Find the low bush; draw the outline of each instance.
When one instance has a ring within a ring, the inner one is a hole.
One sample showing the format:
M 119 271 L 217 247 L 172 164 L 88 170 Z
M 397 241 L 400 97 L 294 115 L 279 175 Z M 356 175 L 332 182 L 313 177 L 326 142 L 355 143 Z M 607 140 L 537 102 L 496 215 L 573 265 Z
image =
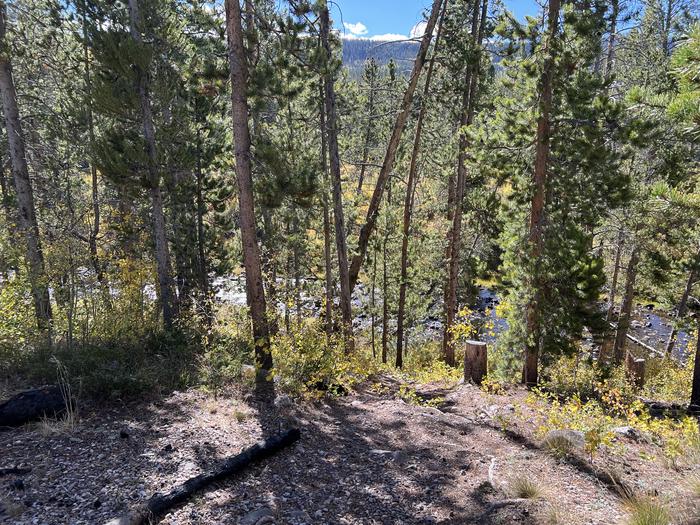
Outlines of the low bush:
M 334 334 L 327 336 L 320 321 L 315 319 L 308 319 L 292 329 L 291 333 L 277 335 L 272 342 L 274 368 L 272 372 L 279 387 L 283 390 L 294 394 L 317 397 L 326 393 L 339 394 L 351 389 L 355 385 L 379 371 L 381 367 L 364 348 L 357 348 L 352 355 L 345 355 L 341 334 Z

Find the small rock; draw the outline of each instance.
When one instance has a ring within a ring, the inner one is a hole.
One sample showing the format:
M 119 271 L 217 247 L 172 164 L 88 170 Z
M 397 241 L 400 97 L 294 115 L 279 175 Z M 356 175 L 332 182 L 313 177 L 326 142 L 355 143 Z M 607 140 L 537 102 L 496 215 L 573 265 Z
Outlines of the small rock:
M 290 408 L 294 406 L 294 402 L 289 395 L 283 394 L 284 395 L 277 396 L 274 402 L 275 407 L 280 408 Z
M 630 439 L 635 441 L 639 441 L 642 437 L 641 433 L 636 429 L 630 426 L 620 426 L 622 427 L 617 427 L 612 430 L 616 435 Z
M 385 455 L 392 454 L 392 451 L 379 449 L 373 449 L 369 451 L 372 454 L 381 455 Z
M 274 519 L 272 510 L 266 507 L 262 507 L 248 513 L 241 518 L 238 525 L 262 525 L 266 523 L 274 523 Z
M 18 478 L 11 482 L 10 487 L 14 490 L 18 490 L 22 491 L 25 490 L 25 485 L 23 480 L 19 478 Z

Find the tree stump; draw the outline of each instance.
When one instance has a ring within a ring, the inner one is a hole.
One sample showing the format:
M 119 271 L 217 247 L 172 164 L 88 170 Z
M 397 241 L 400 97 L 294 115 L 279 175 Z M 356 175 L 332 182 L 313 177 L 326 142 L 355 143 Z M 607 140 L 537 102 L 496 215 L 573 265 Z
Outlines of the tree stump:
M 483 342 L 470 340 L 466 342 L 464 357 L 464 382 L 472 382 L 477 385 L 481 385 L 483 380 L 487 374 L 487 345 Z
M 626 369 L 628 380 L 632 382 L 639 389 L 643 388 L 645 379 L 645 359 L 640 358 L 636 358 L 628 351 L 626 358 Z

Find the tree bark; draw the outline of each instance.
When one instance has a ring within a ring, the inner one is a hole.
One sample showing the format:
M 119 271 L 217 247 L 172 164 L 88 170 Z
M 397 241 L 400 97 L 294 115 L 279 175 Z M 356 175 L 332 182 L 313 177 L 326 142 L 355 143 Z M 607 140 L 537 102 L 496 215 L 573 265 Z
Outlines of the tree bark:
M 171 329 L 174 321 L 176 306 L 176 302 L 173 279 L 171 273 L 171 263 L 166 231 L 166 225 L 163 200 L 157 163 L 157 154 L 155 132 L 150 98 L 148 72 L 142 70 L 136 65 L 137 87 L 141 108 L 141 117 L 148 164 L 149 190 L 151 201 L 152 222 L 160 300 L 165 329 Z M 141 19 L 139 7 L 139 0 L 129 0 L 130 26 L 130 33 L 132 37 L 139 45 L 143 45 L 143 40 L 141 34 Z
M 452 335 L 452 329 L 457 308 L 457 288 L 458 284 L 462 229 L 463 206 L 466 178 L 466 163 L 468 143 L 464 128 L 470 125 L 473 119 L 474 105 L 474 99 L 477 91 L 478 73 L 479 64 L 476 60 L 474 65 L 467 68 L 466 72 L 459 129 L 460 136 L 456 178 L 454 179 L 453 200 L 453 210 L 450 215 L 453 220 L 448 235 L 448 249 L 447 272 L 444 299 L 445 319 L 443 330 L 442 350 L 445 363 L 455 367 L 455 345 Z M 480 1 L 474 0 L 472 23 L 472 39 L 475 44 L 479 43 L 478 31 L 480 18 L 479 13 Z
M 371 344 L 373 356 L 376 359 L 376 288 L 377 266 L 377 254 L 375 248 L 373 256 L 373 269 L 371 285 L 371 295 L 370 300 L 371 314 Z
M 697 327 L 698 335 L 696 345 L 696 349 L 694 361 L 694 370 L 693 375 L 691 396 L 690 405 L 691 409 L 696 412 L 700 412 L 700 320 L 698 320 Z
M 467 341 L 464 354 L 464 382 L 472 382 L 477 385 L 481 385 L 484 379 L 487 375 L 488 366 L 487 349 L 486 343 L 477 341 Z
M 372 135 L 374 116 L 374 111 L 375 87 L 377 72 L 377 67 L 374 59 L 371 59 L 370 67 L 370 74 L 368 79 L 369 89 L 369 97 L 366 111 L 367 125 L 365 131 L 365 135 L 362 156 L 362 163 L 360 167 L 360 171 L 357 189 L 357 195 L 361 194 L 368 160 Z
M 400 141 L 411 110 L 413 98 L 424 63 L 443 0 L 434 0 L 426 28 L 413 68 L 409 82 L 393 127 L 391 136 L 384 159 L 367 212 L 365 223 L 360 230 L 357 253 L 353 258 L 349 275 L 351 291 L 356 285 L 361 267 L 364 261 L 370 237 L 375 228 L 380 205 L 388 177 L 393 170 Z
M 545 217 L 545 201 L 550 149 L 550 116 L 553 96 L 554 52 L 552 48 L 558 35 L 559 23 L 560 0 L 549 0 L 549 8 L 547 30 L 546 53 L 543 70 L 540 79 L 541 94 L 539 104 L 539 112 L 537 129 L 535 165 L 533 172 L 533 181 L 534 191 L 531 202 L 530 226 L 529 231 L 530 261 L 532 262 L 535 274 L 533 281 L 534 295 L 530 300 L 526 308 L 526 346 L 522 382 L 528 386 L 536 386 L 538 379 L 538 366 L 540 346 L 540 325 L 541 279 L 539 275 L 539 261 L 542 255 Z
M 196 180 L 197 242 L 198 272 L 199 284 L 200 290 L 205 299 L 208 294 L 208 268 L 206 256 L 206 244 L 204 222 L 204 217 L 206 210 L 203 193 L 203 182 L 204 177 L 201 164 L 201 131 L 197 128 L 197 149 L 196 172 L 195 171 Z
M 354 341 L 353 337 L 351 299 L 352 288 L 350 282 L 345 224 L 343 206 L 339 151 L 337 133 L 337 126 L 336 103 L 334 85 L 334 76 L 328 69 L 332 60 L 332 52 L 329 41 L 330 19 L 327 4 L 325 0 L 321 3 L 320 26 L 321 41 L 326 58 L 324 74 L 324 95 L 327 123 L 326 132 L 330 161 L 330 168 L 334 208 L 335 236 L 339 269 L 340 289 L 340 303 L 342 318 L 345 349 L 347 353 L 354 351 Z
M 389 221 L 387 216 L 384 227 L 384 234 L 382 246 L 382 268 L 383 272 L 382 287 L 382 363 L 387 363 L 388 359 L 388 335 L 389 313 L 388 290 L 388 276 L 387 253 L 387 248 L 389 240 Z M 391 205 L 391 179 L 387 184 L 387 213 Z
M 666 11 L 664 17 L 663 25 L 662 44 L 665 56 L 671 56 L 671 26 L 673 19 L 673 14 L 674 0 L 666 0 Z
M 396 351 L 396 367 L 401 368 L 403 364 L 404 332 L 405 308 L 408 283 L 408 269 L 409 263 L 408 258 L 409 236 L 416 188 L 418 181 L 418 160 L 424 120 L 427 112 L 429 91 L 433 72 L 435 59 L 442 31 L 442 25 L 449 0 L 444 0 L 432 55 L 427 71 L 423 91 L 423 97 L 415 131 L 407 184 L 404 201 L 402 235 L 400 280 L 397 322 Z
M 38 328 L 50 334 L 52 315 L 48 285 L 36 212 L 33 191 L 26 158 L 26 151 L 13 76 L 10 45 L 7 41 L 7 11 L 6 4 L 3 0 L 0 4 L 0 89 L 14 183 L 18 208 L 19 225 L 26 242 L 26 257 Z
M 604 76 L 608 80 L 612 72 L 612 67 L 614 62 L 615 52 L 615 45 L 617 33 L 617 23 L 619 15 L 619 0 L 611 0 L 611 9 L 610 34 L 608 40 Z
M 610 290 L 610 294 L 607 312 L 606 315 L 606 321 L 611 322 L 614 314 L 614 307 L 617 290 L 621 256 L 624 243 L 623 233 L 621 230 L 618 234 L 614 267 Z
M 90 161 L 91 183 L 91 201 L 93 212 L 93 222 L 89 233 L 88 242 L 91 262 L 98 282 L 105 289 L 104 270 L 99 258 L 97 248 L 97 241 L 100 231 L 100 209 L 97 166 L 92 157 Z M 88 136 L 90 151 L 94 150 L 95 139 L 94 120 L 92 106 L 92 82 L 90 72 L 90 57 L 88 43 L 87 13 L 85 2 L 81 0 L 80 4 L 83 42 L 84 75 L 85 87 L 85 102 L 87 113 Z M 104 296 L 109 299 L 108 291 Z
M 625 348 L 628 330 L 630 326 L 632 310 L 634 299 L 635 284 L 640 252 L 639 248 L 635 246 L 632 251 L 630 259 L 628 263 L 626 274 L 625 292 L 618 320 L 615 342 L 613 352 L 613 364 L 620 365 L 623 361 L 625 357 Z
M 693 265 L 689 273 L 684 290 L 678 305 L 675 319 L 680 320 L 687 314 L 687 303 L 694 285 L 697 280 L 698 265 L 700 262 L 700 252 L 698 252 L 693 261 Z M 677 325 L 675 323 L 665 345 L 665 356 L 666 358 L 670 357 L 676 342 L 678 331 Z
M 270 349 L 269 330 L 259 248 L 257 243 L 251 159 L 251 143 L 248 119 L 249 115 L 247 92 L 248 75 L 241 20 L 241 12 L 238 0 L 226 0 L 226 29 L 229 49 L 228 53 L 232 90 L 232 106 L 233 134 L 239 197 L 240 223 L 248 302 L 251 317 L 257 369 L 256 383 L 259 393 L 266 395 L 271 385 L 268 376 L 273 364 Z
M 333 329 L 333 283 L 332 268 L 331 235 L 330 216 L 328 194 L 328 162 L 326 134 L 326 123 L 324 98 L 324 86 L 321 82 L 320 89 L 320 102 L 321 154 L 321 166 L 323 174 L 322 181 L 323 187 L 322 192 L 323 222 L 324 243 L 325 287 L 325 328 L 328 338 L 331 334 Z

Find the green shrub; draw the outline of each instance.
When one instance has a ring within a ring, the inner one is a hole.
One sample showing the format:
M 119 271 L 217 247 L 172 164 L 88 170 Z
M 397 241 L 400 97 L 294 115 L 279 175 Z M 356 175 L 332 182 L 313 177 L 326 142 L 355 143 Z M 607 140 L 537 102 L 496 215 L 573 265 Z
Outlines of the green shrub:
M 405 359 L 402 371 L 408 377 L 420 383 L 442 383 L 448 385 L 456 384 L 463 375 L 461 369 L 452 367 L 446 364 L 443 360 L 439 343 L 427 343 L 412 349 Z
M 60 345 L 50 348 L 43 346 L 27 352 L 14 361 L 14 372 L 31 383 L 55 383 L 57 379 L 54 359 L 58 359 L 65 367 L 71 380 L 74 391 L 93 398 L 135 397 L 148 393 L 157 393 L 185 387 L 194 383 L 196 376 L 193 365 L 197 351 L 200 347 L 197 334 L 187 331 L 167 332 L 142 333 L 122 340 L 104 340 L 88 344 L 76 345 L 70 348 Z
M 283 390 L 296 394 L 318 396 L 325 392 L 338 393 L 350 389 L 355 385 L 380 370 L 380 366 L 366 349 L 357 348 L 352 355 L 345 355 L 340 333 L 327 337 L 320 320 L 310 319 L 304 321 L 289 334 L 281 334 L 273 339 L 272 346 L 274 369 L 272 373 L 277 377 L 279 387 Z

